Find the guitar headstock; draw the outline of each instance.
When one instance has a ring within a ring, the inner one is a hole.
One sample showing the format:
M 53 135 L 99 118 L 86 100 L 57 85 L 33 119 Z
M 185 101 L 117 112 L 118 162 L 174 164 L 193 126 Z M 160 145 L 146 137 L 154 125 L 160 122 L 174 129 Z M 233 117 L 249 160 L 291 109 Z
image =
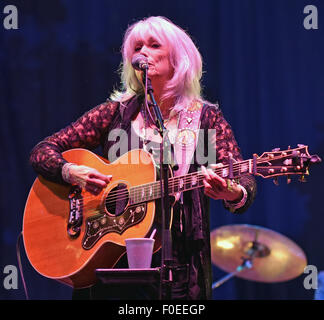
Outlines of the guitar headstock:
M 264 178 L 275 178 L 274 183 L 278 185 L 277 177 L 282 176 L 287 176 L 287 183 L 290 183 L 290 175 L 301 175 L 300 181 L 305 182 L 305 175 L 309 175 L 309 166 L 314 163 L 321 163 L 321 158 L 316 155 L 310 155 L 308 151 L 308 146 L 299 144 L 297 148 L 291 149 L 289 146 L 287 150 L 281 150 L 278 148 L 274 149 L 270 152 L 265 152 L 260 156 L 255 155 L 256 161 L 256 175 L 262 176 Z

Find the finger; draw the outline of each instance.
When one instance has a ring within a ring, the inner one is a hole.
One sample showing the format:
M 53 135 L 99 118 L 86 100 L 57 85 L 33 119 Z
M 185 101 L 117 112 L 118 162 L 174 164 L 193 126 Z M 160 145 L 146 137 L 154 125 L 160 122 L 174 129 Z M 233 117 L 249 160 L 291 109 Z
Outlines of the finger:
M 90 178 L 86 179 L 87 185 L 91 185 L 98 188 L 102 188 L 100 189 L 107 187 L 107 183 L 104 181 L 100 179 Z
M 223 164 L 222 163 L 219 163 L 215 164 L 211 164 L 210 167 L 213 173 L 214 173 L 213 177 L 214 176 L 216 175 L 220 177 L 219 174 L 222 173 L 218 170 L 217 172 L 217 169 L 219 169 L 223 167 Z
M 226 180 L 217 175 L 217 176 L 214 177 L 214 178 L 217 182 L 218 185 L 223 189 L 227 189 L 227 184 Z
M 96 171 L 92 171 L 89 175 L 90 178 L 94 178 L 102 180 L 106 182 L 107 183 L 109 183 L 111 181 L 112 177 L 112 175 L 106 175 L 99 173 L 101 172 Z
M 210 177 L 212 177 L 216 176 L 216 175 L 213 170 L 208 168 L 207 170 L 207 174 L 208 173 Z
M 212 189 L 212 187 L 206 180 L 205 178 L 203 181 L 203 182 L 205 189 L 207 188 L 208 189 Z
M 203 166 L 201 166 L 201 170 L 204 176 L 208 179 L 210 179 L 210 177 L 208 173 L 206 168 Z
M 204 180 L 204 193 L 206 196 L 210 196 L 210 192 L 211 188 L 209 184 Z
M 215 191 L 207 182 L 205 185 L 204 191 L 205 195 L 212 198 L 216 200 L 221 199 L 221 197 L 220 193 L 216 192 Z
M 204 184 L 205 188 L 205 192 L 206 190 L 209 194 L 218 195 L 222 193 L 222 189 L 218 188 L 215 188 L 207 182 Z
M 215 164 L 211 164 L 210 167 L 213 168 L 218 168 L 223 167 L 223 164 L 221 163 L 217 163 Z
M 95 185 L 86 185 L 85 190 L 89 192 L 94 195 L 99 195 L 101 193 L 102 189 L 102 188 L 94 186 Z
M 215 188 L 223 188 L 221 189 L 227 188 L 227 185 L 226 180 L 223 179 L 223 178 L 216 174 L 210 169 L 207 170 L 211 179 L 207 181 Z
M 204 187 L 205 193 L 208 193 L 209 194 L 214 191 L 213 187 L 205 180 L 202 182 L 204 183 Z

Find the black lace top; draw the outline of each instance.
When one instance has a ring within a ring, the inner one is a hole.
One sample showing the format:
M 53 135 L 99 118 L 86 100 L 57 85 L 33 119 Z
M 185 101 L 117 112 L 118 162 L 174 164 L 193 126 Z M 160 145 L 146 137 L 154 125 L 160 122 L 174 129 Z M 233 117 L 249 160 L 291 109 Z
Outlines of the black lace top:
M 74 148 L 94 149 L 101 145 L 103 152 L 103 156 L 107 156 L 109 151 L 113 144 L 108 138 L 109 133 L 114 129 L 124 129 L 130 136 L 131 128 L 131 122 L 140 110 L 141 102 L 139 98 L 134 97 L 123 105 L 110 101 L 100 104 L 83 115 L 79 119 L 58 132 L 46 138 L 34 147 L 30 155 L 30 162 L 37 173 L 52 181 L 59 183 L 65 183 L 62 178 L 62 166 L 67 162 L 62 156 L 62 152 Z M 184 229 L 180 231 L 177 218 L 175 219 L 173 231 L 174 241 L 174 252 L 179 262 L 190 264 L 190 278 L 187 293 L 188 299 L 207 299 L 211 297 L 211 288 L 212 278 L 210 252 L 209 207 L 209 200 L 201 188 L 185 192 L 183 196 L 183 203 Z M 236 160 L 243 160 L 232 130 L 218 106 L 204 105 L 201 115 L 201 130 L 216 129 L 216 160 L 226 165 L 230 154 Z M 244 206 L 234 211 L 238 213 L 244 212 L 253 202 L 256 192 L 256 183 L 254 177 L 249 174 L 240 178 L 240 184 L 247 190 L 248 198 Z M 189 167 L 189 173 L 199 170 L 199 165 L 195 162 Z M 179 213 L 179 205 L 174 209 L 176 217 Z

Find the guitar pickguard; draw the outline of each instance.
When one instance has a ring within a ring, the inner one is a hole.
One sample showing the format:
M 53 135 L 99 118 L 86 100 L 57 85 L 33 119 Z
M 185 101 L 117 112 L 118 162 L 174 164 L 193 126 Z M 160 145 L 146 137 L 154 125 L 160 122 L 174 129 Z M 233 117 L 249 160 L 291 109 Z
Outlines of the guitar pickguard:
M 82 247 L 86 250 L 91 249 L 105 234 L 116 232 L 114 233 L 122 234 L 126 230 L 142 221 L 144 219 L 147 209 L 147 203 L 139 203 L 139 204 L 128 206 L 124 213 L 118 216 L 111 216 L 106 213 L 96 215 L 85 220 L 86 225 L 86 229 L 82 243 Z

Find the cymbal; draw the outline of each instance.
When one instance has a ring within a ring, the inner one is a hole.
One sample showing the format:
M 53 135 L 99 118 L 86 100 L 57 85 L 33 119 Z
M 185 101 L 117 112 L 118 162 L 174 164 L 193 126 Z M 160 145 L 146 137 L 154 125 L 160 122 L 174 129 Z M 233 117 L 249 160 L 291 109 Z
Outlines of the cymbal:
M 280 282 L 290 280 L 302 274 L 307 264 L 307 259 L 302 249 L 296 244 L 288 238 L 272 230 L 252 225 L 245 224 L 241 225 L 229 225 L 218 228 L 211 232 L 211 249 L 212 261 L 216 266 L 225 271 L 232 273 L 242 264 L 244 260 L 250 257 L 253 253 L 252 268 L 241 271 L 236 276 L 244 279 L 262 282 Z

